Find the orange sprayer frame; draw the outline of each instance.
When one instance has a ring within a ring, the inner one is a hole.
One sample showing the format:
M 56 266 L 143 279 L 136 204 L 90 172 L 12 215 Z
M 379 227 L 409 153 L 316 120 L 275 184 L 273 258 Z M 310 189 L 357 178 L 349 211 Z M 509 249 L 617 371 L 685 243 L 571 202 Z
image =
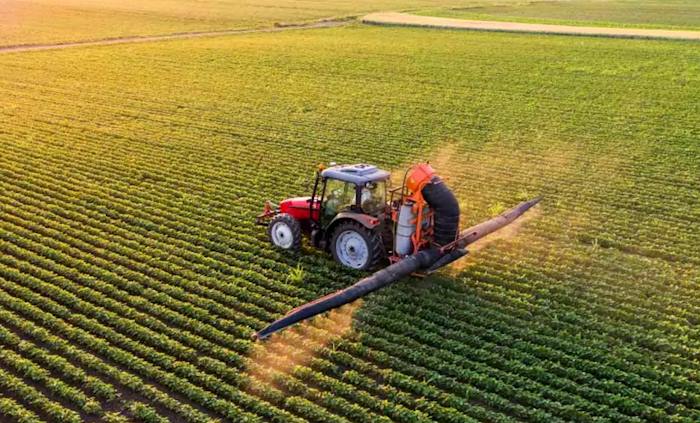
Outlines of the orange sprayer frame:
M 416 224 L 416 229 L 411 238 L 414 253 L 420 250 L 425 246 L 430 244 L 433 232 L 433 211 L 431 210 L 425 213 L 424 209 L 427 204 L 422 195 L 422 190 L 426 184 L 428 184 L 435 173 L 432 167 L 427 162 L 415 165 L 409 169 L 406 176 L 402 193 L 401 204 L 405 204 L 408 200 L 413 203 L 413 211 L 415 215 L 415 220 L 410 223 Z M 398 220 L 397 211 L 391 214 L 394 221 Z M 396 256 L 391 258 L 392 262 L 399 261 L 401 257 Z M 428 223 L 427 228 L 423 229 L 423 222 L 428 218 Z M 405 191 L 407 189 L 410 194 Z
M 432 219 L 434 212 L 430 211 L 424 216 L 424 208 L 427 203 L 422 196 L 422 190 L 426 184 L 428 184 L 435 173 L 432 167 L 427 163 L 422 163 L 414 166 L 409 172 L 406 182 L 406 186 L 413 193 L 406 197 L 404 201 L 409 200 L 414 202 L 413 210 L 416 215 L 416 230 L 412 236 L 413 250 L 415 252 L 419 251 L 422 247 L 430 243 L 430 239 L 432 235 L 433 225 Z M 429 219 L 429 224 L 425 231 L 423 229 L 423 222 L 425 218 Z

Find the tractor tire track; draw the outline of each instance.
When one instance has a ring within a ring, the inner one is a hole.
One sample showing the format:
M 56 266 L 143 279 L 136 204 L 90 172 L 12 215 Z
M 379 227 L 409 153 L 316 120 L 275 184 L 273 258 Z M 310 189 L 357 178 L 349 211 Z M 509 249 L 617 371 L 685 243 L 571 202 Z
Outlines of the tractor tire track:
M 46 44 L 30 44 L 7 46 L 0 47 L 0 54 L 5 53 L 18 53 L 34 51 L 54 50 L 78 47 L 103 46 L 109 45 L 152 42 L 207 37 L 211 37 L 257 33 L 267 33 L 293 30 L 327 28 L 342 26 L 353 20 L 355 18 L 344 18 L 340 19 L 331 19 L 315 21 L 307 23 L 292 24 L 288 24 L 272 27 L 250 29 L 236 29 L 209 31 L 185 32 L 166 34 L 161 35 L 131 36 L 82 41 L 65 42 Z

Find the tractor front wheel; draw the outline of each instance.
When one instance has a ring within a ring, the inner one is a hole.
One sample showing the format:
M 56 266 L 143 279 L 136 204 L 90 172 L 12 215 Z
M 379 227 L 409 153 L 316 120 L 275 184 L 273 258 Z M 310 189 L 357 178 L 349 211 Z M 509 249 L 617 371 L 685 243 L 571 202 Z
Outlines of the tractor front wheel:
M 376 266 L 383 256 L 383 248 L 380 236 L 375 232 L 368 229 L 356 222 L 348 222 L 339 225 L 335 230 L 331 242 L 331 249 L 334 259 L 339 263 L 347 267 L 362 270 L 367 270 Z
M 301 228 L 300 224 L 295 218 L 290 215 L 285 213 L 282 213 L 275 216 L 270 222 L 268 228 L 268 233 L 270 241 L 273 245 L 281 249 L 292 251 L 298 251 L 301 246 Z

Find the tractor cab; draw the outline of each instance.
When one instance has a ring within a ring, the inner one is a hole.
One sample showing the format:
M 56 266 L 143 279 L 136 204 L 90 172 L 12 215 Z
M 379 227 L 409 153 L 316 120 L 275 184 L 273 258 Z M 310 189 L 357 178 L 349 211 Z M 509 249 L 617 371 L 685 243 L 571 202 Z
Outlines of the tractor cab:
M 386 196 L 387 192 L 386 185 L 390 176 L 389 172 L 379 169 L 372 165 L 362 164 L 350 165 L 333 166 L 318 173 L 317 178 L 316 189 L 312 194 L 312 203 L 317 197 L 321 210 L 319 223 L 323 227 L 328 227 L 340 213 L 357 213 L 377 218 L 386 211 Z

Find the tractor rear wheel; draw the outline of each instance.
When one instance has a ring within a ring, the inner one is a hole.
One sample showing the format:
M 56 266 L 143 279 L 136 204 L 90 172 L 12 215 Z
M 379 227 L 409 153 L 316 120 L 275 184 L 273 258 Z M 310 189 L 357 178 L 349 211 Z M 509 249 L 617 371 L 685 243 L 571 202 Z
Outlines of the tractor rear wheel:
M 350 268 L 362 270 L 367 270 L 376 266 L 384 256 L 384 252 L 382 242 L 378 233 L 368 229 L 356 222 L 348 222 L 340 224 L 335 230 L 331 242 L 331 251 L 334 258 L 338 263 Z
M 301 246 L 301 224 L 293 217 L 286 213 L 282 213 L 275 216 L 270 222 L 268 226 L 268 234 L 271 243 L 275 246 L 282 249 L 292 251 L 298 251 Z

